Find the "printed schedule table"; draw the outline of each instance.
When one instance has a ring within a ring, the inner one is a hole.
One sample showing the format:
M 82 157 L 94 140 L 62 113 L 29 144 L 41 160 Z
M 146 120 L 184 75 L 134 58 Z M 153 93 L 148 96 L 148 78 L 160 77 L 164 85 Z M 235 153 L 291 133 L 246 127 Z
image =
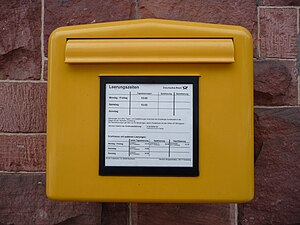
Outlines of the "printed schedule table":
M 166 91 L 154 93 L 152 92 L 143 92 L 133 91 L 129 90 L 128 93 L 112 93 L 108 95 L 108 108 L 110 112 L 121 113 L 126 113 L 126 110 L 128 115 L 132 115 L 138 111 L 143 110 L 150 110 L 152 114 L 175 116 L 180 110 L 186 110 L 190 111 L 191 107 L 191 101 L 189 93 L 185 92 Z M 141 87 L 136 85 L 130 86 L 124 86 L 108 85 L 108 88 L 116 89 L 114 88 L 118 87 L 138 88 Z M 183 85 L 182 88 L 188 89 L 189 85 Z
M 167 158 L 171 158 L 172 153 L 172 159 L 190 161 L 189 155 L 191 146 L 190 143 L 185 140 L 174 140 L 156 139 L 152 140 L 140 139 L 133 139 L 127 138 L 129 139 L 121 139 L 117 141 L 112 140 L 108 142 L 108 146 L 107 147 L 108 151 L 108 155 L 121 157 L 148 158 L 156 159 Z
M 106 105 L 105 122 L 105 166 L 140 167 L 193 167 L 193 84 L 129 84 L 107 83 L 106 88 L 105 107 Z

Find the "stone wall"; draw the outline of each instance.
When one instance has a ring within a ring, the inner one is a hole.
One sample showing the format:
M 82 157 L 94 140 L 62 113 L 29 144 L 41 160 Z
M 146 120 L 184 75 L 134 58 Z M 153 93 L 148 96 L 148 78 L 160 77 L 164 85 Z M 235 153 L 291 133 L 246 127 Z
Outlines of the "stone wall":
M 0 155 L 0 224 L 28 225 L 32 224 L 87 225 L 101 224 L 136 225 L 186 224 L 225 225 L 300 224 L 300 120 L 298 71 L 300 67 L 300 50 L 299 20 L 300 0 L 136 0 L 0 0 Z M 60 26 L 132 19 L 157 18 L 241 25 L 249 29 L 254 39 L 255 93 L 255 200 L 246 204 L 178 204 L 96 203 L 58 202 L 47 200 L 45 193 L 45 161 L 47 62 L 47 40 L 52 30 Z

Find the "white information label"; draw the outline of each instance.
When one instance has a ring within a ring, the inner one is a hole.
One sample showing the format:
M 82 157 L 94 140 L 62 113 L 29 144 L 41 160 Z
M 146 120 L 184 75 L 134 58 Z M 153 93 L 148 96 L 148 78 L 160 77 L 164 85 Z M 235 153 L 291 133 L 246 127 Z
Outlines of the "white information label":
M 105 166 L 142 167 L 193 167 L 193 84 L 126 84 L 106 83 L 106 92 L 105 131 Z

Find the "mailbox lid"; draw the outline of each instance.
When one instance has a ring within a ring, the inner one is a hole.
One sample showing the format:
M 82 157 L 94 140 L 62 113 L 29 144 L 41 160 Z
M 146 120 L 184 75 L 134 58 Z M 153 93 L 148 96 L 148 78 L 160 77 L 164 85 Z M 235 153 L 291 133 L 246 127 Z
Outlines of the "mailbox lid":
M 234 45 L 232 39 L 171 39 L 168 38 L 164 39 L 69 39 L 66 44 L 65 59 L 65 63 L 230 63 L 234 62 Z

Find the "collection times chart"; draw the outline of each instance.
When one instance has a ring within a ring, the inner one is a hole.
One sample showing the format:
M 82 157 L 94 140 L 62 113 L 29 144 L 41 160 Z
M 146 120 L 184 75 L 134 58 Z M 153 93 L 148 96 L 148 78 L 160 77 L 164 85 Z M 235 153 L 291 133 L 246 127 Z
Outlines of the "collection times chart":
M 107 83 L 106 86 L 105 104 L 106 108 L 105 115 L 105 166 L 156 167 L 193 167 L 193 84 L 125 84 Z

